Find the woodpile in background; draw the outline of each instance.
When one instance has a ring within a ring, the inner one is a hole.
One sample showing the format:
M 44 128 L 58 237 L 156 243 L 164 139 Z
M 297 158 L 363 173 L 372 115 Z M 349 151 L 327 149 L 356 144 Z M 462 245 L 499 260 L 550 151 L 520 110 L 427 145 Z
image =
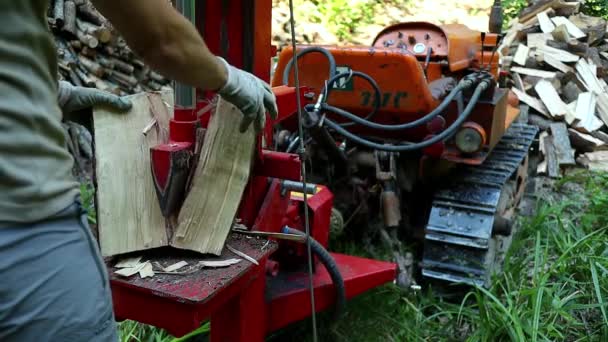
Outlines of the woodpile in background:
M 511 88 L 521 102 L 530 107 L 529 122 L 538 125 L 542 131 L 539 142 L 544 159 L 538 166 L 538 173 L 557 178 L 561 175 L 560 169 L 578 164 L 593 170 L 608 170 L 608 37 L 606 20 L 579 13 L 580 1 L 544 0 L 536 2 L 520 14 L 506 33 L 500 50 L 503 57 L 503 69 L 509 72 Z
M 119 95 L 133 94 L 144 91 L 156 91 L 169 82 L 156 72 L 150 70 L 131 50 L 126 43 L 110 24 L 92 5 L 88 0 L 52 0 L 47 14 L 49 26 L 55 36 L 58 55 L 58 67 L 61 78 L 78 86 L 93 87 Z

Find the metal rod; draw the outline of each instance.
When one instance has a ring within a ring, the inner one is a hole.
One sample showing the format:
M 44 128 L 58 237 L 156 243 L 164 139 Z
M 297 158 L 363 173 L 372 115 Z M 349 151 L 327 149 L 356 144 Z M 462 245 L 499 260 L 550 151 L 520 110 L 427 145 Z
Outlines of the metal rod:
M 196 104 L 196 88 L 184 84 L 179 82 L 174 82 L 175 98 L 175 105 L 179 107 L 186 108 L 195 108 Z M 174 3 L 176 4 L 176 9 L 187 19 L 193 24 L 195 24 L 195 0 L 178 0 Z
M 294 74 L 296 93 L 296 97 L 298 116 L 298 127 L 300 150 L 301 159 L 305 156 L 304 134 L 302 108 L 300 96 L 300 88 L 296 46 L 295 24 L 294 13 L 293 0 L 289 0 L 291 37 L 292 42 Z M 312 327 L 313 333 L 313 341 L 317 342 L 318 340 L 316 316 L 315 299 L 313 279 L 313 262 L 310 238 L 310 232 L 308 200 L 308 196 L 307 192 L 303 192 L 304 212 L 304 222 L 305 228 L 308 263 L 309 291 L 310 291 Z M 306 164 L 302 159 L 301 166 L 302 181 L 304 189 L 307 189 Z

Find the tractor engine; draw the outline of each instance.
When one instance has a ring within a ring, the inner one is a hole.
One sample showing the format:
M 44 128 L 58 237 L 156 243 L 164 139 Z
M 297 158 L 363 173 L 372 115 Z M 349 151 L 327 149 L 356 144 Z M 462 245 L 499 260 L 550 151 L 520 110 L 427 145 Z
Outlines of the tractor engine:
M 334 194 L 334 238 L 344 231 L 357 239 L 367 241 L 368 250 L 373 253 L 375 241 L 379 240 L 391 246 L 402 271 L 411 274 L 409 257 L 404 252 L 405 244 L 428 248 L 416 243 L 427 240 L 429 220 L 435 207 L 435 197 L 442 187 L 454 185 L 454 169 L 482 166 L 497 146 L 519 113 L 517 108 L 509 106 L 508 90 L 499 87 L 497 47 L 500 35 L 479 33 L 459 24 L 439 26 L 421 22 L 411 22 L 390 26 L 379 33 L 370 46 L 298 46 L 296 52 L 300 86 L 306 89 L 306 104 L 303 111 L 307 166 L 311 181 L 328 186 Z M 277 151 L 296 152 L 299 145 L 297 116 L 282 118 L 276 125 L 274 141 Z M 294 85 L 293 49 L 285 48 L 280 54 L 272 80 L 272 86 Z M 459 278 L 466 279 L 470 271 L 457 271 Z M 404 285 L 410 284 L 405 277 L 399 281 Z

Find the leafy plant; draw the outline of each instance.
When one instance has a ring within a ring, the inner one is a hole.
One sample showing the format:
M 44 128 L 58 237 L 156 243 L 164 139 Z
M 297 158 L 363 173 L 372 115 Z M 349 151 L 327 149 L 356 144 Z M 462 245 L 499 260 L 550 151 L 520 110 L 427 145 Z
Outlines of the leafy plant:
M 608 0 L 587 0 L 583 2 L 581 9 L 582 12 L 588 15 L 600 17 L 603 17 L 604 19 L 608 19 Z

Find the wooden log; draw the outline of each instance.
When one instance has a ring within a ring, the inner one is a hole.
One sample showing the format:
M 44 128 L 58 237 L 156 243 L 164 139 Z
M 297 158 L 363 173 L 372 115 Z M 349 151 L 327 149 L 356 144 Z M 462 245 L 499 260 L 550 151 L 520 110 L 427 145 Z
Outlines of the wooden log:
M 576 39 L 580 39 L 586 36 L 587 35 L 569 20 L 567 18 L 560 16 L 556 16 L 552 18 L 551 19 L 555 25 L 565 25 L 567 29 L 569 34 L 574 38 Z
M 102 26 L 97 26 L 91 23 L 78 19 L 76 21 L 77 28 L 87 34 L 93 36 L 103 43 L 109 43 L 112 38 L 112 34 L 110 30 Z
M 173 105 L 173 93 L 169 90 L 161 93 L 132 95 L 129 99 L 132 103 L 132 109 L 126 114 L 112 112 L 106 107 L 93 108 L 93 120 L 95 135 L 95 145 L 97 192 L 99 241 L 103 256 L 109 256 L 148 249 L 167 245 L 168 240 L 165 220 L 161 212 L 153 184 L 149 148 L 167 142 L 163 133 L 168 131 L 169 120 L 171 116 L 163 102 Z M 152 130 L 146 135 L 142 135 L 142 130 L 155 116 L 159 130 Z
M 149 73 L 149 77 L 156 82 L 160 83 L 162 84 L 167 82 L 167 80 L 161 75 L 153 71 L 150 71 Z
M 541 116 L 534 114 L 529 114 L 528 122 L 529 124 L 537 126 L 542 131 L 546 131 L 549 129 L 550 125 L 553 121 L 545 118 Z
M 76 4 L 70 0 L 66 0 L 64 3 L 64 19 L 63 30 L 69 33 L 74 36 L 76 36 Z
M 525 45 L 523 44 L 519 44 L 514 57 L 513 60 L 516 63 L 522 66 L 526 66 L 526 61 L 528 57 L 529 52 L 529 48 Z
M 587 152 L 591 152 L 602 149 L 605 149 L 607 146 L 604 142 L 588 134 L 581 133 L 574 129 L 570 128 L 568 131 L 572 145 L 579 151 Z
M 590 92 L 586 92 L 580 94 L 577 100 L 576 105 L 575 116 L 579 122 L 575 128 L 585 133 L 591 133 L 599 129 L 603 126 L 603 122 L 597 118 L 596 114 L 596 105 L 597 101 L 595 93 Z
M 608 151 L 599 151 L 595 152 L 591 152 L 583 154 L 577 158 L 577 162 L 591 171 L 601 171 L 603 172 L 608 171 Z
M 93 49 L 97 47 L 99 43 L 98 39 L 91 35 L 86 33 L 79 29 L 78 28 L 76 34 L 79 40 L 85 45 Z
M 203 147 L 191 189 L 185 200 L 179 215 L 177 228 L 173 236 L 172 245 L 176 247 L 192 250 L 202 253 L 220 254 L 224 246 L 225 241 L 232 226 L 240 203 L 243 192 L 247 184 L 253 159 L 256 136 L 252 128 L 248 129 L 245 133 L 240 133 L 236 124 L 242 117 L 241 112 L 235 107 L 220 98 L 205 135 Z
M 127 75 L 117 70 L 112 71 L 112 76 L 117 79 L 124 83 L 129 85 L 132 87 L 136 86 L 138 84 L 138 80 L 134 77 L 129 75 Z
M 570 39 L 567 43 L 567 50 L 579 56 L 585 56 L 589 47 L 590 46 L 586 43 L 581 42 L 575 39 Z
M 565 123 L 552 123 L 550 127 L 552 138 L 553 136 L 553 144 L 555 148 L 556 155 L 559 166 L 571 166 L 576 164 L 574 157 L 575 152 L 570 143 L 567 127 Z
M 79 55 L 78 59 L 81 65 L 92 74 L 98 77 L 102 77 L 104 75 L 105 71 L 101 65 L 83 55 Z
M 80 51 L 80 55 L 81 54 L 91 59 L 92 60 L 96 59 L 97 55 L 97 51 L 94 49 L 89 48 L 88 46 L 84 46 Z
M 550 66 L 557 70 L 562 71 L 560 72 L 566 73 L 574 71 L 575 70 L 571 67 L 563 63 L 554 57 L 550 54 L 539 54 L 537 60 Z
M 566 63 L 579 61 L 580 57 L 567 51 L 562 50 L 558 49 L 545 45 L 537 48 L 537 52 L 542 52 L 540 53 L 548 54 L 555 58 L 555 59 Z
M 102 55 L 97 55 L 96 61 L 105 69 L 112 70 L 114 69 L 115 65 L 113 61 L 113 60 Z
M 64 0 L 55 0 L 53 9 L 53 13 L 54 23 L 56 27 L 60 29 L 63 27 L 65 18 L 64 13 Z
M 598 139 L 602 141 L 607 144 L 608 144 L 608 133 L 606 133 L 600 130 L 596 130 L 598 131 L 591 132 L 591 134 L 593 137 Z
M 568 44 L 565 42 L 558 41 L 554 40 L 547 40 L 546 43 L 546 45 L 557 49 L 564 50 L 568 50 Z
M 555 28 L 555 26 L 549 17 L 547 13 L 548 10 L 547 10 L 537 14 L 537 18 L 542 32 L 547 33 L 551 33 Z
M 81 17 L 90 22 L 95 24 L 99 26 L 106 24 L 107 20 L 95 9 L 91 2 L 87 0 L 82 5 L 78 6 L 78 11 Z
M 560 169 L 558 159 L 557 151 L 554 142 L 554 136 L 545 136 L 543 140 L 545 153 L 545 161 L 547 165 L 547 175 L 552 178 L 560 178 Z
M 582 13 L 578 14 L 570 17 L 569 20 L 577 27 L 583 32 L 587 35 L 587 43 L 591 45 L 602 40 L 606 34 L 607 22 L 603 19 L 599 17 L 595 17 L 586 15 Z
M 522 10 L 518 18 L 520 22 L 525 22 L 537 16 L 537 14 L 542 12 L 557 5 L 560 2 L 556 0 L 544 0 L 537 2 L 531 6 L 526 8 Z
M 553 37 L 555 41 L 560 42 L 564 42 L 564 43 L 568 42 L 571 38 L 565 25 L 563 24 L 562 24 L 558 26 L 551 32 Z
M 545 71 L 543 70 L 533 69 L 518 67 L 512 67 L 510 72 L 515 72 L 520 74 L 533 76 L 543 78 L 547 78 L 552 79 L 556 77 L 556 72 Z
M 115 58 L 111 58 L 111 61 L 114 63 L 115 69 L 120 71 L 126 74 L 131 74 L 134 72 L 135 68 L 134 66 L 119 59 Z
M 552 35 L 549 33 L 531 33 L 527 35 L 527 46 L 530 48 L 537 48 L 537 47 L 546 45 L 546 42 L 552 39 Z
M 557 119 L 565 118 L 569 112 L 565 103 L 561 99 L 558 94 L 556 90 L 550 82 L 546 80 L 541 80 L 536 84 L 535 88 L 536 92 L 543 103 L 544 103 L 550 114 L 554 118 L 559 118 Z
M 561 89 L 562 95 L 566 101 L 567 102 L 572 102 L 577 100 L 582 91 L 575 82 L 569 81 L 571 82 L 566 83 Z
M 524 92 L 519 90 L 516 88 L 511 88 L 511 89 L 516 95 L 519 99 L 521 101 L 525 103 L 540 113 L 547 117 L 551 117 L 544 105 L 540 100 L 529 95 Z

